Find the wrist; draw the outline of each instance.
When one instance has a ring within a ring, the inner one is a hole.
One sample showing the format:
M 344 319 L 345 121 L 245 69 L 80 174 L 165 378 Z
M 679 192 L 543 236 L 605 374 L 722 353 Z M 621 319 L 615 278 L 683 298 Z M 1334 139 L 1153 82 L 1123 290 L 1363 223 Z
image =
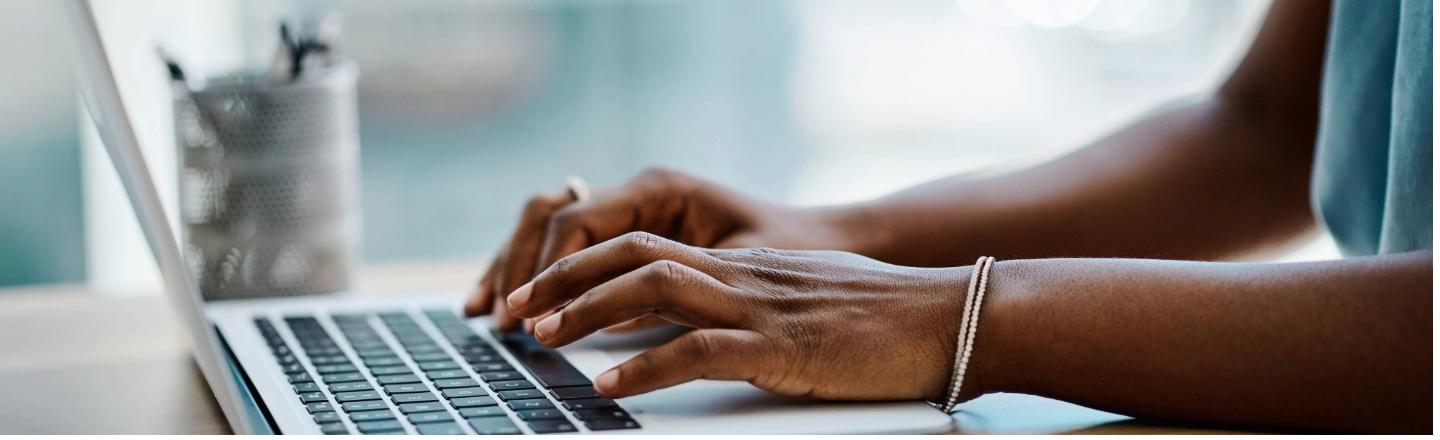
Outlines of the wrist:
M 1018 341 L 1010 330 L 1012 309 L 1017 298 L 1014 280 L 1018 274 L 1014 270 L 1018 262 L 996 262 L 991 267 L 987 276 L 976 282 L 977 291 L 983 282 L 985 289 L 982 301 L 976 293 L 979 309 L 978 320 L 975 324 L 973 339 L 958 397 L 958 402 L 968 401 L 988 393 L 1018 390 L 1018 373 L 1022 372 L 1011 359 L 1012 351 Z M 940 403 L 949 399 L 951 382 L 955 379 L 959 366 L 957 352 L 964 349 L 965 343 L 959 339 L 967 291 L 975 273 L 975 265 L 941 269 L 948 273 L 944 278 L 956 280 L 950 283 L 950 291 L 945 293 L 950 300 L 943 315 L 945 325 L 938 326 L 948 361 L 941 369 L 946 373 L 944 395 Z
M 985 298 L 981 310 L 972 354 L 961 396 L 963 401 L 975 398 L 983 394 L 998 392 L 1024 392 L 1023 382 L 1026 369 L 1035 364 L 1014 359 L 1024 346 L 1023 323 L 1017 322 L 1017 318 L 1023 318 L 1023 313 L 1018 311 L 1024 303 L 1026 290 L 1024 279 L 1028 262 L 1021 260 L 995 261 L 990 271 Z
M 869 203 L 851 205 L 819 207 L 809 209 L 825 230 L 829 231 L 827 239 L 832 245 L 829 249 L 853 253 L 884 261 L 883 257 L 892 246 L 894 236 L 884 225 L 881 217 L 873 205 Z

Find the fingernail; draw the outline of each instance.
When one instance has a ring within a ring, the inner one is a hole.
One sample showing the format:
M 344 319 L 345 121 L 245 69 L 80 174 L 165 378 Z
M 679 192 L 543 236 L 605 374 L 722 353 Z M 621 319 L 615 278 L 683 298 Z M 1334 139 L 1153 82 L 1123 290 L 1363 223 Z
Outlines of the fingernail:
M 602 393 L 609 393 L 614 391 L 618 382 L 618 369 L 613 369 L 603 373 L 595 379 L 595 384 L 596 390 Z
M 539 339 L 544 340 L 549 338 L 557 332 L 563 312 L 561 313 L 557 313 L 535 324 L 534 329 L 534 335 Z
M 533 281 L 524 285 L 523 285 L 508 296 L 507 301 L 508 306 L 513 310 L 515 310 L 523 306 L 528 300 L 531 293 Z

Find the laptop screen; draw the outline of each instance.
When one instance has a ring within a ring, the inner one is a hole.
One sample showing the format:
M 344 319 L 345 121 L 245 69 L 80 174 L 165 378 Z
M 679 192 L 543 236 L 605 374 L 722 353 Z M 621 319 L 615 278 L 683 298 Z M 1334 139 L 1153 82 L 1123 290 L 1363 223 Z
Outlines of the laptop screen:
M 139 221 L 141 228 L 162 273 L 168 297 L 190 336 L 195 358 L 218 400 L 231 427 L 241 434 L 257 433 L 253 420 L 245 416 L 236 378 L 226 367 L 219 337 L 204 315 L 201 298 L 184 264 L 181 250 L 168 222 L 159 196 L 126 111 L 88 0 L 67 0 L 67 9 L 76 32 L 74 38 L 76 63 L 82 98 L 101 140 L 118 174 Z

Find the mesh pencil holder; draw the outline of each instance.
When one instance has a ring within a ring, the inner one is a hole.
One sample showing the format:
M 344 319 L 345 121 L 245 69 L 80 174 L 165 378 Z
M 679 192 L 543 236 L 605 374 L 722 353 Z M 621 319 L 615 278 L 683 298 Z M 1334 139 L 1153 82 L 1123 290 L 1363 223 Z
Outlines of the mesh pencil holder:
M 181 83 L 175 83 L 175 111 L 179 165 L 180 217 L 187 262 L 205 300 L 317 294 L 343 291 L 351 288 L 360 256 L 360 219 L 358 185 L 358 131 L 356 101 L 357 68 L 350 62 L 287 83 L 271 85 L 264 76 L 235 76 L 211 80 L 200 90 L 190 90 Z

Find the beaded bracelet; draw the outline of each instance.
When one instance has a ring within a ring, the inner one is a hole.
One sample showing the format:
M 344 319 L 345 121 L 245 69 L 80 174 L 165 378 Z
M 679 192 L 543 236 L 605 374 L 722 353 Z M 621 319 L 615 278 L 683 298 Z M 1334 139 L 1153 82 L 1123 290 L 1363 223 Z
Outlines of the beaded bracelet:
M 940 409 L 947 413 L 952 412 L 957 404 L 969 359 L 972 352 L 975 335 L 978 323 L 980 309 L 988 282 L 988 274 L 995 260 L 993 257 L 980 257 L 977 261 L 969 283 L 963 308 L 961 324 L 957 342 L 957 348 L 955 358 L 954 374 L 949 387 L 949 398 Z

